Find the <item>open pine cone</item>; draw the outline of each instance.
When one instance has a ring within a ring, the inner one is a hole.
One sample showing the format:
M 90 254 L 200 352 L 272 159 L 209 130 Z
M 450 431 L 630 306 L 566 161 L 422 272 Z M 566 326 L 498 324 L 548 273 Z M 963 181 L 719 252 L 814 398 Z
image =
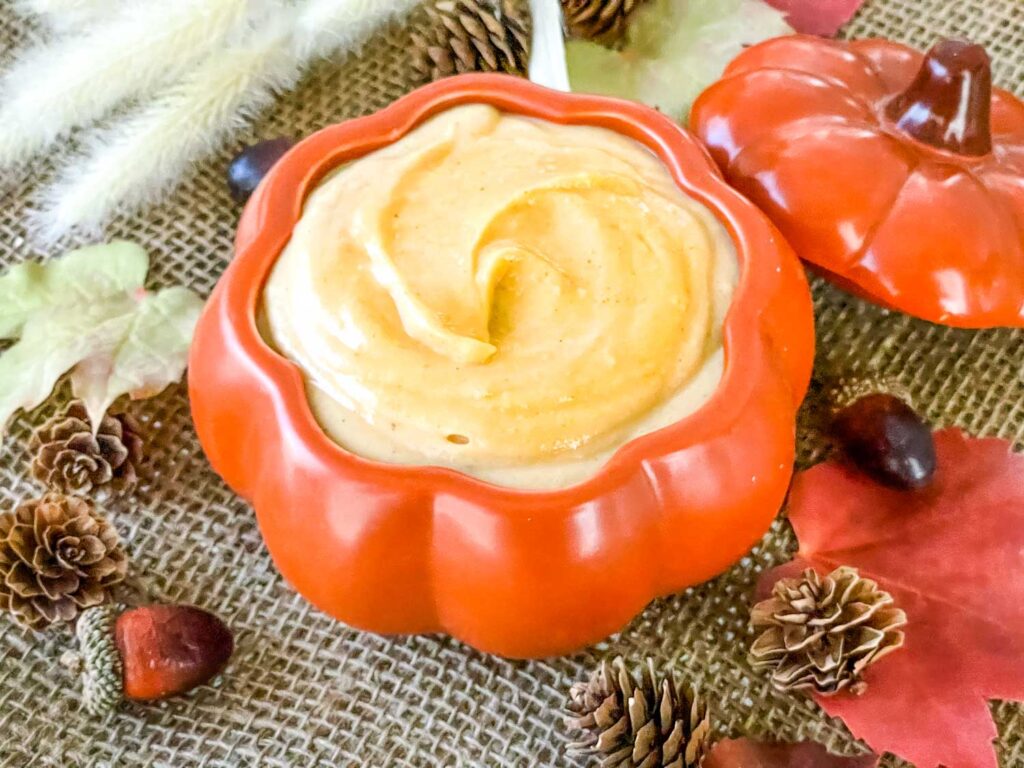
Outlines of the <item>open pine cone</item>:
M 29 446 L 35 455 L 32 465 L 32 476 L 49 487 L 63 493 L 88 494 L 97 489 L 104 488 L 116 492 L 122 492 L 131 488 L 137 482 L 137 470 L 143 460 L 143 442 L 138 424 L 129 414 L 104 415 L 95 436 L 86 409 L 82 401 L 72 401 L 65 410 L 42 425 L 32 436 Z
M 570 731 L 581 733 L 581 737 L 569 746 L 570 753 L 601 756 L 600 765 L 606 768 L 695 768 L 700 765 L 710 746 L 710 718 L 707 706 L 689 687 L 678 684 L 672 675 L 659 679 L 652 660 L 648 659 L 638 684 L 620 656 L 610 664 L 605 660 L 587 683 L 577 683 L 572 685 L 565 724 Z
M 500 72 L 523 75 L 527 73 L 530 44 L 530 20 L 524 3 L 516 0 L 438 0 L 425 6 L 426 13 L 434 23 L 431 31 L 413 35 L 412 67 L 426 79 L 434 80 L 453 75 L 470 72 Z
M 54 623 L 71 621 L 85 608 L 101 604 L 107 598 L 110 588 L 124 579 L 127 569 L 127 559 L 116 531 L 85 498 L 49 493 L 40 499 L 24 502 L 14 510 L 0 514 L 0 610 L 11 612 L 16 621 L 36 630 Z
M 571 36 L 606 44 L 612 44 L 621 38 L 626 28 L 630 16 L 643 0 L 561 0 L 566 27 Z
M 755 669 L 770 669 L 772 686 L 781 691 L 812 689 L 828 696 L 845 689 L 858 694 L 867 689 L 861 675 L 867 667 L 903 645 L 905 635 L 898 629 L 906 624 L 905 612 L 893 606 L 893 599 L 873 581 L 861 578 L 855 569 L 841 566 L 823 578 L 810 568 L 799 578 L 782 579 L 774 585 L 772 597 L 754 606 L 751 617 L 753 628 L 763 630 L 750 649 L 750 661 Z

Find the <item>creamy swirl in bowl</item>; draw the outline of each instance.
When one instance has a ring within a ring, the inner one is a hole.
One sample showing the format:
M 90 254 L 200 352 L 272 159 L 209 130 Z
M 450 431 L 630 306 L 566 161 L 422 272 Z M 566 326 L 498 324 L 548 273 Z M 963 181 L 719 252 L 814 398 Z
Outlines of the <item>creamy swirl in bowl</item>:
M 626 441 L 674 422 L 697 410 L 713 393 L 723 372 L 721 325 L 736 283 L 737 257 L 726 231 L 708 210 L 680 190 L 659 160 L 641 145 L 606 128 L 558 125 L 470 104 L 432 118 L 393 144 L 340 168 L 314 190 L 265 287 L 260 317 L 263 336 L 303 371 L 313 412 L 326 432 L 345 449 L 367 458 L 394 463 L 448 466 L 498 484 L 535 489 L 564 487 L 587 479 Z

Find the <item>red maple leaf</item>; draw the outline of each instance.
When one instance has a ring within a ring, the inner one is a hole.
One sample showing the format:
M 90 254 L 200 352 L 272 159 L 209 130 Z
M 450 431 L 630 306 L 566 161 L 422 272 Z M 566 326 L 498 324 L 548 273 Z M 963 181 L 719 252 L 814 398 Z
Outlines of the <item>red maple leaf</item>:
M 842 757 L 830 754 L 823 746 L 812 742 L 804 742 L 791 744 L 777 743 L 766 743 L 746 738 L 732 740 L 728 739 L 716 743 L 701 768 L 876 768 L 879 758 L 873 755 L 854 757 Z
M 924 768 L 998 768 L 992 740 L 998 735 L 987 705 L 987 699 L 1024 700 L 1024 456 L 1013 453 L 1009 442 L 996 439 L 972 439 L 955 429 L 935 433 L 938 468 L 933 484 L 918 492 L 889 490 L 839 463 L 826 462 L 796 476 L 789 501 L 789 517 L 800 542 L 795 560 L 764 575 L 761 586 L 767 591 L 778 578 L 795 575 L 810 566 L 824 575 L 841 565 L 852 566 L 890 592 L 907 615 L 905 647 L 866 671 L 867 691 L 860 697 L 850 694 L 815 698 L 828 714 L 841 718 L 854 734 L 878 752 L 890 751 Z
M 785 12 L 787 21 L 797 32 L 827 36 L 834 36 L 841 26 L 850 20 L 865 0 L 767 0 L 768 4 Z

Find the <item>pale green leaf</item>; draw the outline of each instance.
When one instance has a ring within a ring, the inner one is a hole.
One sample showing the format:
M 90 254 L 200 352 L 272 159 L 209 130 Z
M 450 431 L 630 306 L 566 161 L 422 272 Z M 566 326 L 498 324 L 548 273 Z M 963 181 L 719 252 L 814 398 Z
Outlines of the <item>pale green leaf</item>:
M 6 337 L 21 337 L 0 356 L 0 433 L 16 410 L 36 408 L 49 396 L 60 377 L 71 370 L 73 388 L 85 401 L 95 428 L 112 402 L 122 394 L 148 398 L 182 376 L 202 300 L 185 288 L 172 288 L 148 295 L 143 288 L 149 261 L 144 249 L 131 243 L 115 243 L 75 251 L 45 264 L 22 264 L 0 275 L 0 329 Z
M 630 98 L 657 108 L 677 121 L 685 122 L 691 105 L 700 92 L 720 77 L 726 66 L 746 46 L 793 32 L 780 12 L 760 0 L 649 0 L 639 10 L 628 28 L 622 50 L 613 51 L 586 41 L 570 41 L 567 46 L 567 59 L 572 90 Z
M 572 90 L 579 92 L 595 93 L 623 98 L 631 98 L 635 90 L 637 73 L 635 68 L 627 65 L 623 55 L 596 43 L 582 40 L 572 40 L 567 43 L 566 54 L 570 75 Z
M 110 405 L 121 395 L 130 393 L 134 397 L 147 397 L 157 394 L 170 384 L 180 379 L 184 371 L 192 338 L 203 304 L 198 296 L 185 288 L 172 288 L 147 296 L 137 307 L 130 324 L 116 348 L 84 358 L 72 373 L 72 385 L 75 392 L 85 403 L 93 424 L 97 424 Z
M 17 409 L 34 409 L 49 397 L 58 379 L 84 357 L 109 353 L 115 349 L 131 326 L 136 303 L 128 294 L 104 301 L 53 307 L 32 316 L 24 325 L 21 339 L 0 356 L 0 427 L 4 426 Z
M 70 252 L 58 259 L 43 263 L 28 262 L 10 268 L 0 278 L 0 339 L 15 338 L 33 314 L 55 308 L 99 301 L 142 288 L 148 269 L 148 256 L 142 247 L 132 242 L 116 241 L 111 243 L 83 248 Z

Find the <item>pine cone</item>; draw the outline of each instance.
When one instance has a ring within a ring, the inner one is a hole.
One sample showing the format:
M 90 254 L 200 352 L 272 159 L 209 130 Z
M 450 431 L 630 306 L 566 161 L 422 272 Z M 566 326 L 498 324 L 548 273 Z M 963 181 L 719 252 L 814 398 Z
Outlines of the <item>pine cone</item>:
M 41 629 L 53 623 L 73 620 L 83 608 L 101 604 L 107 598 L 109 588 L 125 579 L 127 560 L 116 531 L 85 498 L 49 493 L 40 499 L 24 502 L 14 510 L 0 514 L 0 610 L 11 612 L 17 621 L 34 629 Z
M 432 29 L 413 35 L 413 67 L 425 79 L 434 80 L 453 75 L 470 72 L 500 72 L 523 75 L 527 73 L 529 53 L 530 25 L 527 12 L 520 10 L 524 4 L 515 0 L 437 0 L 426 6 L 426 12 L 432 24 Z
M 50 488 L 65 493 L 89 494 L 93 490 L 106 487 L 115 492 L 122 492 L 131 488 L 137 481 L 137 469 L 143 460 L 143 444 L 138 423 L 130 416 L 126 414 L 104 416 L 94 437 L 86 407 L 81 401 L 72 401 L 64 412 L 52 418 L 37 430 L 32 437 L 29 446 L 35 455 L 32 465 L 32 475 Z
M 903 645 L 905 635 L 897 629 L 907 624 L 904 612 L 893 606 L 893 599 L 873 581 L 861 578 L 855 569 L 841 566 L 823 579 L 812 569 L 806 570 L 801 578 L 782 579 L 774 585 L 772 597 L 754 606 L 751 617 L 753 628 L 764 630 L 751 647 L 749 659 L 755 669 L 770 669 L 772 686 L 780 691 L 812 689 L 827 696 L 848 688 L 857 695 L 867 689 L 861 675 L 867 667 Z
M 643 0 L 561 0 L 566 27 L 571 36 L 606 44 L 616 43 L 624 33 L 630 16 Z
M 659 681 L 652 660 L 648 659 L 638 685 L 620 656 L 609 665 L 605 660 L 587 683 L 577 683 L 572 686 L 565 725 L 569 730 L 584 732 L 579 740 L 569 745 L 569 753 L 601 756 L 600 765 L 609 768 L 694 768 L 700 765 L 710 745 L 710 718 L 707 706 L 689 687 L 679 685 L 671 675 Z

